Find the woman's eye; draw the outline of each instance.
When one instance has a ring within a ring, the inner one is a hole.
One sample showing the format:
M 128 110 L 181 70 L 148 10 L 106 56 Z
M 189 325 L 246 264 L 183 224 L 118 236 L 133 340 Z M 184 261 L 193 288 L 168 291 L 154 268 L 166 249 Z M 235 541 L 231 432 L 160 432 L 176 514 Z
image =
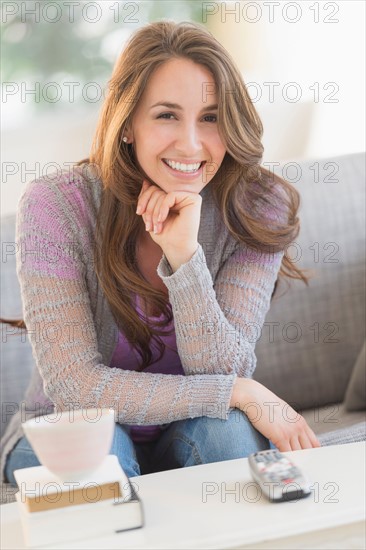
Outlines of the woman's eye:
M 212 119 L 207 122 L 216 122 L 217 120 L 217 116 L 215 115 L 209 115 L 205 116 L 205 119 Z
M 176 118 L 174 113 L 161 113 L 161 114 L 157 116 L 157 118 L 161 118 L 165 120 L 171 120 Z M 217 122 L 217 115 L 205 115 L 202 119 L 206 122 Z
M 171 113 L 164 113 L 160 114 L 157 118 L 161 118 L 170 119 L 168 118 L 173 117 L 175 116 Z

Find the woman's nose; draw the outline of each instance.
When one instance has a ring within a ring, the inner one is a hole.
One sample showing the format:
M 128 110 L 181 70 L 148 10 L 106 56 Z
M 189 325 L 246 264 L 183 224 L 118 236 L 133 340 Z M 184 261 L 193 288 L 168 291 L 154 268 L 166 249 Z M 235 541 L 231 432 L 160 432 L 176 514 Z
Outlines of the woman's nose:
M 201 138 L 199 130 L 195 125 L 186 125 L 178 130 L 177 143 L 177 149 L 184 153 L 187 157 L 196 154 L 201 151 L 202 147 Z

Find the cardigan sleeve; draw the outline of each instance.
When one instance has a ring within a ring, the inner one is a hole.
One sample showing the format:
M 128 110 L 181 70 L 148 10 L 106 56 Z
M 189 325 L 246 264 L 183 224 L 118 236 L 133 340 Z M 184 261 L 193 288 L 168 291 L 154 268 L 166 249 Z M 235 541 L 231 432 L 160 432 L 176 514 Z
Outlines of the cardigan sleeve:
M 233 253 L 220 268 L 214 284 L 206 262 L 201 244 L 189 261 L 181 266 L 172 274 L 167 258 L 163 256 L 157 270 L 168 289 L 174 317 L 178 352 L 186 374 L 236 374 L 241 377 L 251 377 L 256 367 L 255 344 L 260 336 L 284 252 L 268 253 L 250 251 L 244 244 L 238 244 Z

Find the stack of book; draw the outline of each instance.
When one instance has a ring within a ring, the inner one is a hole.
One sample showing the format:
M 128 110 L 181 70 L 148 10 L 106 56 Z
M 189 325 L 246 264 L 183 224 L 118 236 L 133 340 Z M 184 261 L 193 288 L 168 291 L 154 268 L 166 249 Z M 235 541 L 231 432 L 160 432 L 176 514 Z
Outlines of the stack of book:
M 16 495 L 26 546 L 36 548 L 51 544 L 67 542 L 101 536 L 142 527 L 144 523 L 143 508 L 141 500 L 120 465 L 115 455 L 108 455 L 100 467 L 90 477 L 78 481 L 62 482 L 45 467 L 41 466 L 16 470 L 14 474 L 19 490 Z

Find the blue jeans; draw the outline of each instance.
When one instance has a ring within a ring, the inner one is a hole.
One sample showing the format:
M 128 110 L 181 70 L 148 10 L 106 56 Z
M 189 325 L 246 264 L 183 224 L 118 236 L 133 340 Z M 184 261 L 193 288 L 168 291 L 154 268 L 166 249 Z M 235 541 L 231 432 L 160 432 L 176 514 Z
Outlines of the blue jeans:
M 185 467 L 246 457 L 250 454 L 270 447 L 269 441 L 255 429 L 243 412 L 236 408 L 232 408 L 227 420 L 205 417 L 201 417 L 173 422 L 164 430 L 156 441 L 145 443 L 134 443 L 128 433 L 128 429 L 117 423 L 110 453 L 116 455 L 124 471 L 129 478 L 145 474 Z M 8 481 L 16 488 L 16 483 L 13 473 L 16 469 L 41 465 L 38 460 L 26 437 L 22 437 L 8 456 L 5 468 L 5 475 Z

